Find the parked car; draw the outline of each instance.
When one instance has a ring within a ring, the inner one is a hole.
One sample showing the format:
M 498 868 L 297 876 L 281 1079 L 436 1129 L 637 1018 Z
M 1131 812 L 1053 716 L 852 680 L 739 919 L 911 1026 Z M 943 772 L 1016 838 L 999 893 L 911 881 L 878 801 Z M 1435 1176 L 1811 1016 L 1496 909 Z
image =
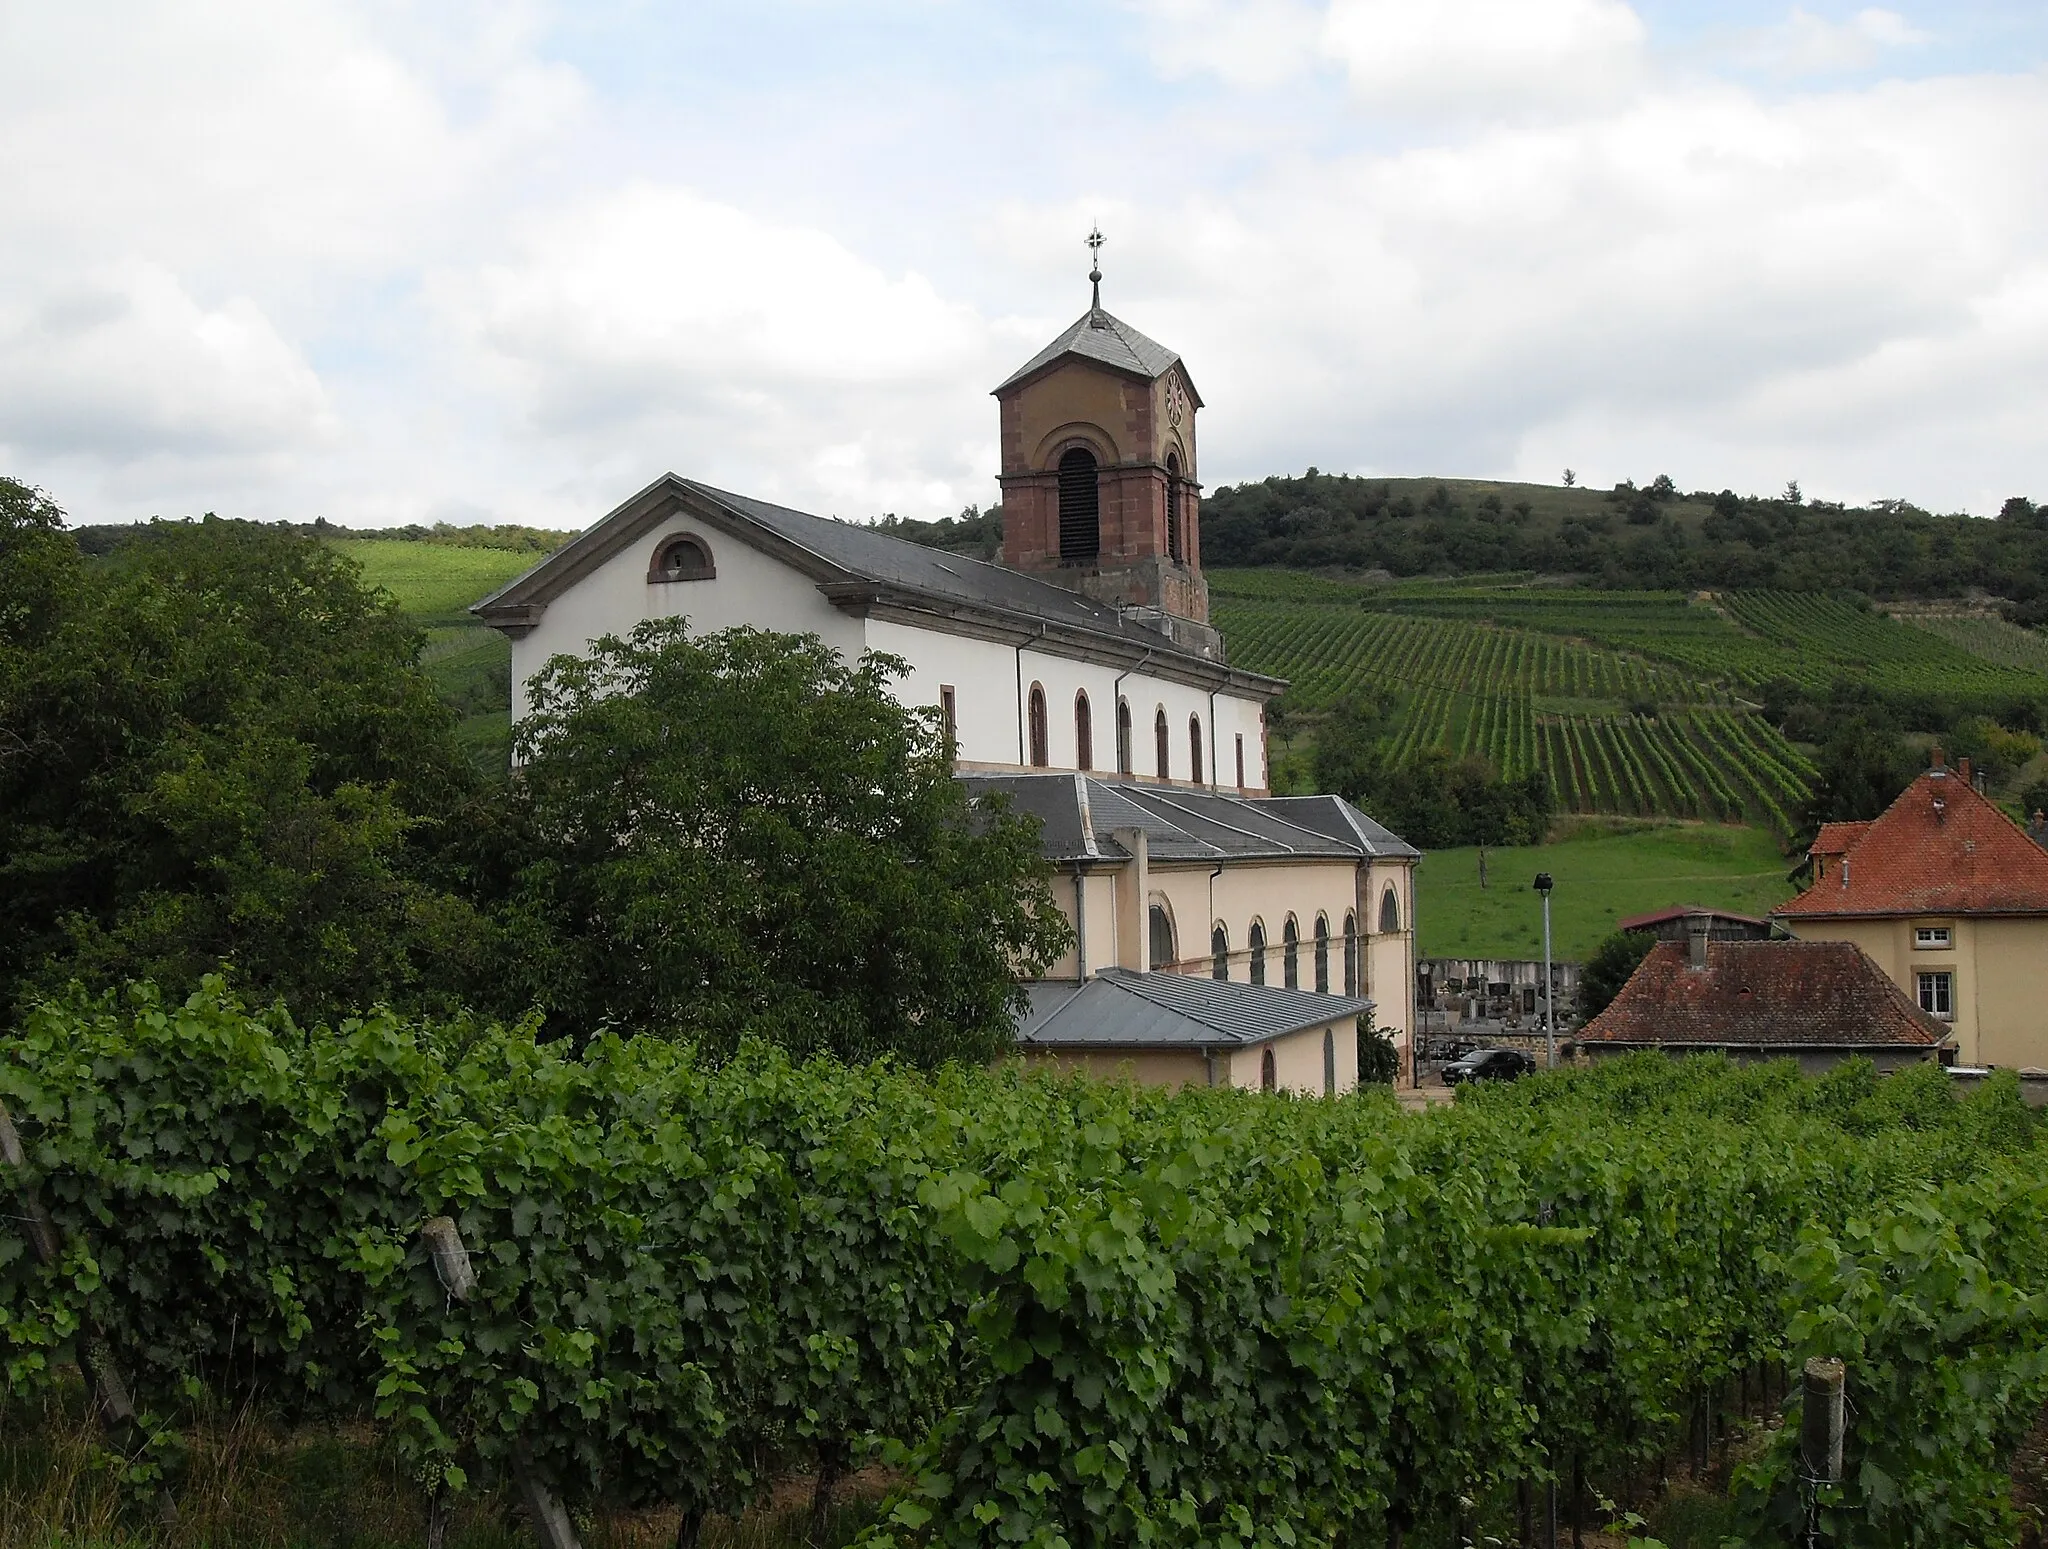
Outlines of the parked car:
M 1536 1069 L 1534 1058 L 1518 1050 L 1481 1048 L 1473 1050 L 1445 1067 L 1442 1074 L 1444 1083 L 1451 1086 L 1486 1080 L 1513 1080 Z

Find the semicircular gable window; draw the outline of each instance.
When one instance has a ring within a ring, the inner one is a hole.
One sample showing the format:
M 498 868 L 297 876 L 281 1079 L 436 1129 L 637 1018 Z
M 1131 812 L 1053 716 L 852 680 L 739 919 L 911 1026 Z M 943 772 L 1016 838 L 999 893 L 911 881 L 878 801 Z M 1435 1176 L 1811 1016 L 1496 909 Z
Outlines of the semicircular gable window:
M 701 538 L 689 533 L 667 538 L 657 551 L 648 579 L 653 584 L 714 579 L 715 569 L 709 547 Z

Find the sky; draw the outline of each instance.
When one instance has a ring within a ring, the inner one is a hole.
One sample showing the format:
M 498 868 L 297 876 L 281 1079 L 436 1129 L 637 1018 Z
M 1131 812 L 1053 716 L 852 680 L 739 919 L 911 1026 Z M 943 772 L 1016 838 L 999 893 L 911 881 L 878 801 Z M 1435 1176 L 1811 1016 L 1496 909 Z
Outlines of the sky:
M 584 527 L 666 470 L 827 515 L 937 517 L 997 498 L 994 385 L 1087 307 L 1087 230 L 1101 224 L 1104 306 L 1183 355 L 1203 397 L 1198 474 L 1208 487 L 1299 470 L 1609 483 L 1667 473 L 1682 487 L 1874 500 L 1991 514 L 2012 493 L 2048 500 L 2048 6 L 2012 0 L 1876 7 L 1727 0 L 578 0 L 0 4 L 0 472 L 41 485 L 80 523 L 201 513 L 377 525 L 448 520 Z

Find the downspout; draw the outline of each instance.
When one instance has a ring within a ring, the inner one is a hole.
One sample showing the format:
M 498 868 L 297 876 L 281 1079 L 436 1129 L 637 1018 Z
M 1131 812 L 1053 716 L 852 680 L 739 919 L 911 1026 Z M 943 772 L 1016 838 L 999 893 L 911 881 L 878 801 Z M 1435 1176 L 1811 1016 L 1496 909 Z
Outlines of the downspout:
M 1210 754 L 1209 765 L 1209 786 L 1212 792 L 1220 789 L 1217 767 L 1216 691 L 1212 690 L 1208 694 L 1210 712 L 1209 721 Z
M 1205 1063 L 1206 1084 L 1212 1088 L 1217 1084 L 1216 1077 L 1216 1064 L 1215 1049 L 1213 1045 L 1203 1045 L 1203 1052 Z
M 1085 983 L 1088 976 L 1086 949 L 1085 874 L 1083 864 L 1077 861 L 1074 867 L 1074 875 L 1077 981 Z
M 1223 867 L 1220 863 L 1209 873 L 1208 886 L 1208 902 L 1213 934 L 1215 923 L 1217 917 L 1214 900 L 1214 888 L 1216 880 L 1223 872 Z M 1226 948 L 1226 979 L 1228 975 L 1228 956 Z M 1212 944 L 1212 975 L 1213 973 L 1213 942 Z

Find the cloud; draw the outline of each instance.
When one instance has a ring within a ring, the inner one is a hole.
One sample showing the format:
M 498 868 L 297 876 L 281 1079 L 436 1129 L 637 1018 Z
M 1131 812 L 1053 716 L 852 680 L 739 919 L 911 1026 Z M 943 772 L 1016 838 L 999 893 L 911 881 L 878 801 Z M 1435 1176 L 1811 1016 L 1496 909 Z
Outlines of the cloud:
M 1379 108 L 1510 107 L 1528 103 L 1577 103 L 1608 98 L 1634 77 L 1647 34 L 1641 19 L 1621 0 L 1331 0 L 1323 43 L 1325 51 L 1344 65 L 1355 92 Z
M 208 308 L 197 302 L 162 267 L 138 260 L 53 284 L 31 303 L 0 306 L 0 443 L 21 455 L 91 456 L 115 461 L 187 453 L 212 458 L 228 452 L 279 453 L 313 445 L 335 434 L 335 416 L 317 375 L 251 300 L 238 296 Z
M 1171 79 L 1207 72 L 1234 86 L 1265 88 L 1285 82 L 1316 62 L 1324 18 L 1320 7 L 1301 0 L 1144 0 L 1154 63 Z
M 1774 26 L 1741 33 L 1731 51 L 1738 63 L 1783 75 L 1800 76 L 1861 71 L 1875 64 L 1885 50 L 1911 48 L 1932 42 L 1931 35 L 1912 26 L 1903 16 L 1887 9 L 1865 8 L 1844 22 L 1831 21 L 1795 6 L 1784 21 Z
M 751 491 L 850 513 L 985 500 L 996 416 L 984 394 L 1023 350 L 1026 334 L 992 325 L 915 274 L 890 275 L 820 230 L 763 219 L 681 187 L 639 182 L 535 216 L 506 261 L 438 278 L 433 293 L 451 329 L 474 354 L 476 371 L 534 433 L 583 448 L 584 455 L 742 482 Z

